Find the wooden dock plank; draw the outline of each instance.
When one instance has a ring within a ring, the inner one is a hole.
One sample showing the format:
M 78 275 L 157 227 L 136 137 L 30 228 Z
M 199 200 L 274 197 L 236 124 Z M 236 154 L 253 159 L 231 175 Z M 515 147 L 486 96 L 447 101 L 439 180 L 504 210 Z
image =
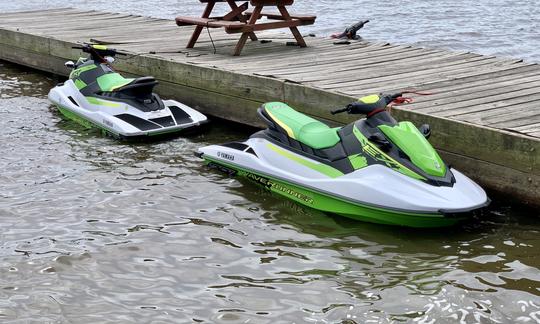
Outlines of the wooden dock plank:
M 387 55 L 379 55 L 368 53 L 359 55 L 352 65 L 348 62 L 340 61 L 337 56 L 331 61 L 322 62 L 314 61 L 303 66 L 286 66 L 279 69 L 275 68 L 271 69 L 263 69 L 258 73 L 265 74 L 270 74 L 278 77 L 284 75 L 302 78 L 306 75 L 312 75 L 315 66 L 319 67 L 318 74 L 324 74 L 330 77 L 335 76 L 337 80 L 343 75 L 349 75 L 358 68 L 363 67 L 368 67 L 374 70 L 378 67 L 382 69 L 390 62 L 402 65 L 404 69 L 408 65 L 418 62 L 430 63 L 428 62 L 450 60 L 457 55 L 453 54 L 443 55 L 434 51 L 433 52 L 425 51 L 414 51 L 410 51 L 394 53 Z
M 488 126 L 492 126 L 498 128 L 504 129 L 507 127 L 513 127 L 534 124 L 540 122 L 540 115 L 537 113 L 534 114 L 529 112 L 525 112 L 516 114 L 510 118 L 505 119 L 501 119 L 497 121 L 493 120 L 489 121 Z
M 298 62 L 283 62 L 281 66 L 278 61 L 272 61 L 273 65 L 266 68 L 270 71 L 273 69 L 280 70 L 284 65 L 293 66 L 297 68 L 302 68 L 306 65 L 310 66 L 314 64 L 314 59 L 318 64 L 327 63 L 333 63 L 337 61 L 347 62 L 351 60 L 355 60 L 361 58 L 372 58 L 376 56 L 384 56 L 389 55 L 404 54 L 408 52 L 415 53 L 427 51 L 423 49 L 415 49 L 410 47 L 386 45 L 384 44 L 372 44 L 368 45 L 358 46 L 349 50 L 346 57 L 332 45 L 326 48 L 327 50 L 323 52 L 320 52 L 318 47 L 314 56 L 303 56 L 298 57 Z M 253 58 L 246 63 L 258 62 Z
M 488 84 L 485 79 L 472 80 L 466 83 L 457 82 L 454 84 L 438 87 L 432 87 L 429 89 L 423 88 L 422 90 L 432 94 L 428 97 L 422 100 L 421 104 L 427 104 L 431 101 L 442 98 L 455 96 L 488 89 L 503 88 L 515 85 L 515 84 L 520 82 L 525 83 L 537 80 L 540 76 L 540 71 L 536 70 L 533 70 L 528 72 L 526 71 L 519 74 L 497 75 L 492 75 Z M 413 94 L 412 97 L 419 97 Z
M 275 53 L 262 57 L 262 61 L 269 64 L 264 64 L 264 70 L 260 70 L 259 60 L 246 60 L 245 64 L 239 69 L 244 70 L 252 70 L 258 67 L 258 71 L 261 73 L 271 74 L 275 71 L 282 71 L 285 67 L 294 68 L 291 72 L 297 69 L 311 69 L 313 72 L 313 65 L 323 65 L 341 63 L 342 65 L 351 60 L 372 58 L 376 56 L 385 57 L 391 55 L 407 55 L 407 53 L 417 54 L 418 50 L 412 50 L 408 48 L 393 46 L 368 46 L 370 45 L 357 48 L 348 54 L 348 59 L 344 59 L 337 55 L 334 48 L 330 47 L 323 51 L 312 51 L 300 56 L 296 61 L 284 61 L 279 59 L 279 53 Z M 224 62 L 223 66 L 228 66 L 234 64 Z
M 521 74 L 521 77 L 517 79 L 510 79 L 506 76 L 503 78 L 495 78 L 491 79 L 492 83 L 487 84 L 481 81 L 469 84 L 469 87 L 449 88 L 444 88 L 438 89 L 430 94 L 429 97 L 417 102 L 413 102 L 410 106 L 414 109 L 421 110 L 427 107 L 433 106 L 435 104 L 444 103 L 444 100 L 451 101 L 460 101 L 477 98 L 481 98 L 495 94 L 534 87 L 540 79 L 540 71 L 531 71 L 533 72 Z M 421 96 L 416 95 L 412 95 L 413 98 L 417 99 Z
M 75 8 L 71 8 L 67 7 L 68 8 L 62 8 L 42 10 L 36 10 L 13 12 L 7 12 L 1 13 L 2 20 L 1 21 L 2 23 L 12 21 L 17 21 L 21 19 L 28 18 L 33 18 L 38 17 L 43 18 L 57 16 L 66 16 L 71 14 L 74 12 L 80 13 L 82 12 L 91 13 L 91 10 L 80 10 Z M 105 14 L 112 14 L 110 13 L 102 12 Z
M 397 85 L 402 85 L 402 87 L 409 88 L 429 78 L 449 78 L 458 73 L 469 71 L 479 70 L 496 62 L 496 58 L 472 58 L 459 63 L 451 63 L 435 65 L 428 68 L 419 69 L 418 67 L 400 68 L 388 67 L 383 69 L 375 68 L 363 68 L 362 79 L 358 79 L 357 75 L 355 80 L 353 76 L 347 77 L 347 80 L 341 83 L 323 84 L 325 89 L 339 89 L 343 92 L 353 92 L 356 90 L 362 90 L 369 89 L 375 86 L 393 87 Z
M 525 117 L 533 117 L 539 114 L 539 112 L 534 110 L 530 101 L 525 101 L 519 102 L 511 100 L 510 102 L 497 103 L 497 107 L 490 108 L 492 109 L 473 112 L 463 113 L 451 117 L 454 119 L 460 120 L 472 123 L 482 123 L 486 125 L 495 124 L 516 119 L 521 119 Z M 531 95 L 531 100 L 540 100 L 540 94 Z M 503 128 L 507 128 L 516 127 L 508 125 Z M 537 122 L 531 119 L 531 123 L 535 123 Z M 488 104 L 487 104 L 487 106 L 493 106 Z M 524 124 L 520 124 L 521 127 Z
M 540 132 L 540 121 L 539 123 L 535 123 L 527 125 L 508 128 L 507 129 L 519 132 L 521 131 L 526 132 Z
M 1 23 L 0 21 L 0 26 L 8 26 L 14 28 L 21 28 L 30 29 L 48 27 L 54 28 L 55 27 L 64 28 L 57 23 L 58 19 L 74 19 L 68 23 L 79 21 L 84 18 L 88 21 L 91 21 L 90 17 L 113 17 L 118 15 L 111 15 L 113 14 L 106 15 L 102 15 L 98 12 L 91 12 L 75 11 L 73 12 L 68 12 L 64 14 L 59 13 L 55 14 L 38 15 L 35 17 L 14 17 L 10 19 L 4 19 L 3 17 Z
M 310 81 L 326 89 L 339 89 L 346 91 L 357 89 L 365 89 L 366 85 L 372 87 L 382 83 L 387 86 L 393 83 L 405 84 L 404 79 L 408 82 L 412 82 L 416 80 L 425 80 L 427 75 L 442 75 L 446 72 L 452 72 L 461 68 L 477 66 L 490 63 L 490 58 L 480 57 L 461 58 L 457 56 L 440 56 L 432 58 L 426 56 L 398 62 L 379 62 L 365 66 L 360 66 L 363 72 L 361 77 L 352 71 L 343 71 L 332 73 L 330 78 Z M 422 66 L 421 70 L 417 66 Z
M 528 100 L 535 100 L 527 97 L 539 93 L 540 93 L 539 82 L 531 82 L 520 88 L 516 87 L 514 91 L 510 90 L 501 92 L 498 89 L 473 93 L 459 97 L 454 97 L 444 98 L 438 101 L 435 101 L 430 105 L 418 108 L 411 105 L 411 109 L 424 113 L 435 114 L 446 117 L 457 116 L 471 112 L 475 113 L 515 103 L 525 102 Z
M 1 13 L 2 19 L 7 19 L 11 17 L 15 17 L 34 16 L 40 14 L 49 14 L 62 13 L 60 14 L 68 13 L 71 11 L 80 11 L 75 8 L 71 7 L 60 7 L 58 8 L 54 8 L 38 10 L 26 10 L 9 12 L 5 12 Z M 89 12 L 91 11 L 86 11 Z M 102 12 L 105 13 L 107 12 Z
M 335 52 L 334 45 L 328 43 L 319 45 L 315 42 L 306 48 L 302 48 L 295 46 L 288 46 L 284 47 L 284 43 L 293 39 L 283 39 L 276 37 L 264 37 L 274 41 L 270 44 L 263 44 L 266 46 L 280 45 L 275 50 L 267 51 L 262 51 L 254 53 L 253 47 L 262 45 L 258 42 L 248 42 L 247 45 L 252 49 L 249 53 L 253 55 L 246 55 L 241 58 L 234 58 L 232 59 L 226 55 L 216 56 L 213 60 L 216 66 L 224 67 L 231 66 L 235 67 L 235 69 L 239 66 L 238 61 L 242 60 L 242 66 L 254 63 L 259 59 L 260 66 L 264 66 L 262 62 L 273 62 L 281 60 L 284 64 L 288 64 L 289 61 L 283 58 L 283 50 L 286 49 L 288 55 L 292 57 L 295 56 L 295 59 L 302 59 L 303 56 L 313 54 L 313 55 L 329 53 Z M 230 54 L 227 49 L 219 47 L 217 49 L 219 54 Z M 197 46 L 192 50 L 201 50 L 201 46 Z M 235 42 L 228 45 L 231 46 L 235 46 Z M 256 58 L 253 54 L 257 54 Z
M 527 65 L 519 64 L 521 65 L 511 65 L 497 66 L 488 66 L 482 69 L 469 70 L 458 74 L 442 75 L 435 75 L 428 79 L 420 80 L 410 80 L 405 87 L 403 82 L 399 88 L 394 84 L 388 84 L 386 88 L 387 91 L 394 90 L 402 91 L 404 88 L 409 89 L 425 90 L 424 87 L 427 84 L 443 84 L 455 82 L 462 79 L 482 77 L 486 76 L 489 80 L 489 76 L 498 75 L 505 73 L 518 73 L 518 71 L 526 71 L 537 70 L 539 67 L 533 64 Z M 356 94 L 355 89 L 348 89 L 349 92 Z M 421 100 L 426 100 L 425 98 Z

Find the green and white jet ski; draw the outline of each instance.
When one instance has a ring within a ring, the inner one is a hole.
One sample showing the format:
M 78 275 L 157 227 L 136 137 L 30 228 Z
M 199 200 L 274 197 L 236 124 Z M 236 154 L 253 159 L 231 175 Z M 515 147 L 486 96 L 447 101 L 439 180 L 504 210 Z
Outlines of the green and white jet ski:
M 284 103 L 274 102 L 264 104 L 257 112 L 269 127 L 254 134 L 246 141 L 207 146 L 199 149 L 197 155 L 202 158 L 210 165 L 230 174 L 243 176 L 273 192 L 315 209 L 369 222 L 414 227 L 440 227 L 453 225 L 470 217 L 474 211 L 488 205 L 490 201 L 483 189 L 463 174 L 445 164 L 427 140 L 430 132 L 429 125 L 422 125 L 419 129 L 410 122 L 398 122 L 387 112 L 387 105 L 401 96 L 401 94 L 381 96 L 373 94 L 332 113 L 364 114 L 368 117 L 339 128 L 330 128 L 325 124 L 296 111 Z
M 124 139 L 143 138 L 157 135 L 172 134 L 196 127 L 207 122 L 206 116 L 183 104 L 173 100 L 162 100 L 157 94 L 153 93 L 153 87 L 159 83 L 152 77 L 126 78 L 115 72 L 111 65 L 116 55 L 122 55 L 115 50 L 102 45 L 85 44 L 74 48 L 80 49 L 84 52 L 90 54 L 90 58 L 81 58 L 75 63 L 66 61 L 66 66 L 72 69 L 69 79 L 62 84 L 58 85 L 50 91 L 48 97 L 68 119 L 72 119 L 86 127 L 96 127 L 115 137 Z

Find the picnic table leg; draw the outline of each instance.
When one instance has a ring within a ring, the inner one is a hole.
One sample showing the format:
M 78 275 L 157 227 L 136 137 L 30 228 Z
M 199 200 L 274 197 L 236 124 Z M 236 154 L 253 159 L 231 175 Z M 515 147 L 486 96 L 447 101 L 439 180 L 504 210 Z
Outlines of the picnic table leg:
M 243 48 L 244 47 L 248 37 L 252 32 L 245 32 L 241 35 L 240 39 L 237 44 L 235 49 L 234 56 L 239 56 Z M 263 7 L 264 6 L 256 6 L 248 22 L 247 21 L 247 25 L 254 25 L 258 19 Z
M 193 48 L 199 37 L 204 27 L 200 26 L 196 26 L 194 31 L 190 39 L 186 48 Z M 208 18 L 210 15 L 214 7 L 215 3 L 215 1 L 209 1 L 203 13 L 202 18 Z
M 236 4 L 235 0 L 226 0 L 233 11 L 239 7 Z M 243 14 L 239 14 L 237 17 L 241 22 L 246 23 L 247 19 Z M 251 32 L 249 35 L 252 41 L 257 41 L 258 39 L 254 32 Z M 247 5 L 247 2 L 246 3 Z
M 290 29 L 300 47 L 307 47 L 307 46 L 304 39 L 299 31 L 297 27 L 290 27 Z M 285 21 L 291 21 L 292 19 L 286 8 L 282 5 L 278 5 L 278 8 Z

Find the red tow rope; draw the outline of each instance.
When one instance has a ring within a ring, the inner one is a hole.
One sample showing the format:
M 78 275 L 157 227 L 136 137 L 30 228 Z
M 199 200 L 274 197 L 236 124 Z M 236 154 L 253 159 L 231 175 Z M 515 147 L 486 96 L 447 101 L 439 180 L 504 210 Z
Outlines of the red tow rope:
M 399 105 L 404 104 L 413 103 L 414 99 L 410 97 L 405 97 L 401 96 L 394 99 L 389 105 L 388 103 L 388 108 Z M 435 93 L 423 91 L 410 90 L 406 90 L 401 93 L 403 94 L 414 94 L 423 96 L 426 95 L 432 95 Z

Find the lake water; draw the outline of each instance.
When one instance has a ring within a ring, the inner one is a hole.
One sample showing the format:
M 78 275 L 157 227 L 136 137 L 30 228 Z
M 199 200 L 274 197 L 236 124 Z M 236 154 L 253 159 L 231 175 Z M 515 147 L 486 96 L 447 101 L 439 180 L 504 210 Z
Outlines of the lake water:
M 248 137 L 252 130 L 214 122 L 210 129 L 200 134 L 156 143 L 132 144 L 118 142 L 66 120 L 47 102 L 46 93 L 58 82 L 49 76 L 0 61 L 0 170 L 0 322 L 13 323 L 425 323 L 540 323 L 540 218 L 537 210 L 528 209 L 497 196 L 483 217 L 458 227 L 444 230 L 414 230 L 368 224 L 322 214 L 270 194 L 241 179 L 232 179 L 205 167 L 193 154 L 197 147 Z M 487 1 L 430 2 L 408 1 L 366 1 L 353 6 L 360 18 L 372 18 L 365 37 L 380 39 L 540 60 L 534 41 L 538 24 L 538 9 L 531 2 Z M 168 17 L 178 14 L 181 6 L 195 14 L 201 11 L 198 1 L 161 1 L 159 8 L 146 1 L 74 1 L 69 2 L 74 6 Z M 320 1 L 312 8 L 298 0 L 294 7 L 316 11 L 323 23 L 313 31 L 320 34 L 333 32 L 346 19 L 336 20 L 336 15 L 351 16 L 352 8 L 321 10 L 336 5 L 341 1 Z M 0 2 L 0 9 L 17 10 L 65 5 L 63 1 L 29 1 Z M 453 24 L 441 22 L 451 15 Z M 461 34 L 470 28 L 478 34 Z M 522 28 L 522 35 L 509 36 Z M 488 33 L 481 28 L 492 25 Z M 472 17 L 481 17 L 471 25 Z

